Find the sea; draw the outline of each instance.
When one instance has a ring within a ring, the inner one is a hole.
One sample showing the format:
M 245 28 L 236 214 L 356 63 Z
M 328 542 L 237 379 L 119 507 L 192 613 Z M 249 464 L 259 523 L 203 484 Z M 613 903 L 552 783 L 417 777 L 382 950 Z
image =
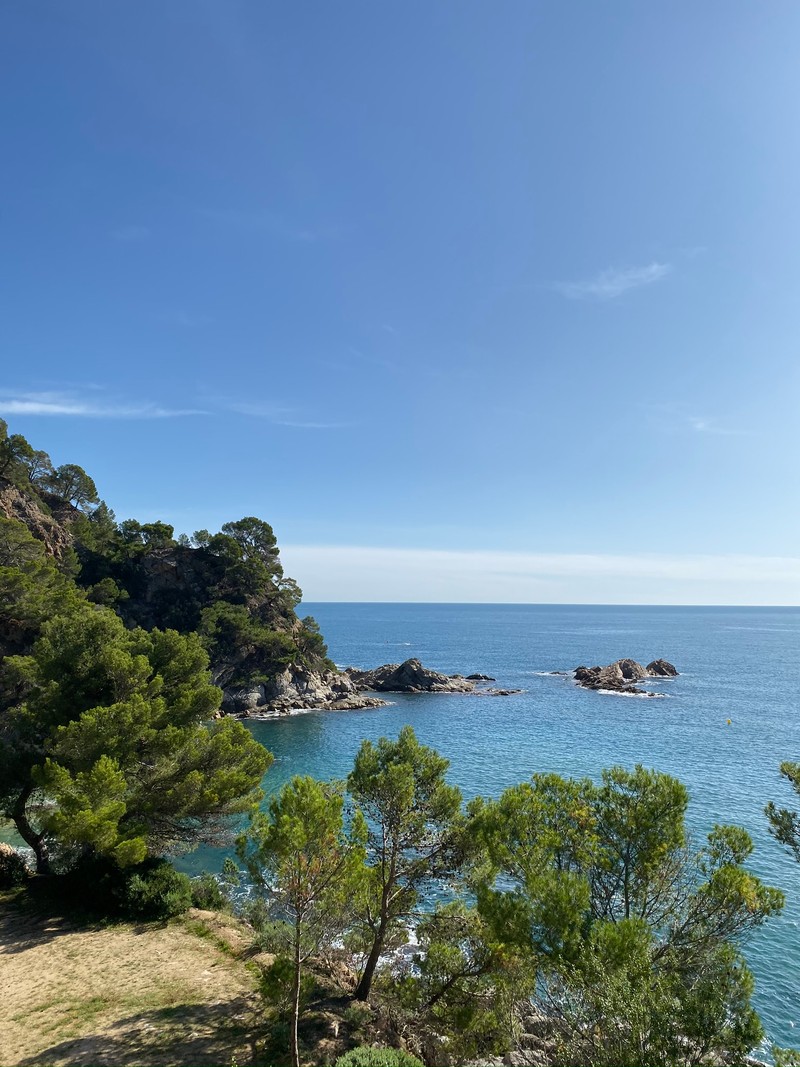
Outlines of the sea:
M 748 829 L 756 846 L 748 866 L 763 879 L 787 892 L 786 909 L 749 938 L 743 949 L 756 978 L 755 1004 L 768 1034 L 765 1045 L 800 1046 L 800 867 L 769 835 L 763 806 L 769 801 L 800 804 L 777 770 L 782 759 L 800 760 L 800 608 L 304 603 L 300 612 L 317 618 L 336 664 L 366 668 L 416 657 L 429 667 L 448 673 L 485 673 L 497 679 L 497 686 L 523 690 L 509 697 L 444 694 L 393 695 L 388 707 L 356 711 L 303 713 L 272 720 L 248 721 L 248 728 L 276 757 L 263 785 L 270 794 L 296 773 L 325 779 L 345 778 L 363 738 L 395 737 L 405 723 L 411 724 L 420 740 L 450 759 L 449 777 L 468 797 L 492 796 L 540 771 L 598 778 L 603 767 L 645 765 L 678 776 L 690 790 L 689 827 L 698 844 L 715 823 L 737 824 Z M 644 683 L 662 700 L 581 690 L 567 676 L 550 673 L 585 665 L 606 664 L 626 656 L 645 663 L 661 656 L 677 666 L 679 678 Z M 225 853 L 203 849 L 182 861 L 186 870 L 219 870 Z

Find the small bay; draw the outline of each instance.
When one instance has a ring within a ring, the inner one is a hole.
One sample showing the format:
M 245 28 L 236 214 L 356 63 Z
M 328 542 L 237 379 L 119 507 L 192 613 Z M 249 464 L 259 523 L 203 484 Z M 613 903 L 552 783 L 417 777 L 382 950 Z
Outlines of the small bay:
M 451 759 L 450 777 L 467 796 L 493 795 L 541 770 L 596 778 L 604 766 L 641 764 L 677 775 L 691 791 L 689 822 L 697 843 L 716 821 L 744 825 L 755 841 L 752 870 L 787 893 L 785 913 L 754 935 L 744 950 L 757 979 L 755 1003 L 772 1043 L 800 1045 L 800 869 L 769 836 L 763 806 L 770 800 L 791 806 L 793 795 L 777 774 L 780 761 L 800 758 L 800 724 L 797 664 L 800 653 L 800 610 L 785 608 L 725 608 L 327 603 L 302 605 L 300 613 L 316 616 L 336 664 L 366 667 L 418 657 L 428 667 L 452 673 L 482 672 L 496 677 L 498 685 L 525 690 L 513 696 L 441 695 L 392 696 L 392 705 L 374 710 L 301 714 L 247 725 L 276 758 L 263 784 L 270 793 L 296 773 L 327 779 L 346 776 L 362 738 L 394 737 L 409 722 L 421 740 Z M 567 677 L 546 673 L 630 657 L 645 663 L 662 656 L 676 664 L 681 677 L 646 685 L 666 696 L 662 700 L 581 691 Z M 218 869 L 225 853 L 204 849 L 182 861 L 185 870 Z

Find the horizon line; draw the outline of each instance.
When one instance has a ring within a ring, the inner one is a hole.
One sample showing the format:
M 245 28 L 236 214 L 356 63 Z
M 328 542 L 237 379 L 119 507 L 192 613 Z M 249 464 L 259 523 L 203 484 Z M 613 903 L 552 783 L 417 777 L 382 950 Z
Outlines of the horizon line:
M 638 608 L 671 608 L 682 609 L 687 608 L 800 611 L 800 605 L 770 604 L 650 603 L 562 601 L 458 601 L 410 600 L 406 601 L 390 600 L 351 600 L 303 599 L 298 606 L 305 604 L 416 606 L 498 607 L 520 606 L 531 607 Z

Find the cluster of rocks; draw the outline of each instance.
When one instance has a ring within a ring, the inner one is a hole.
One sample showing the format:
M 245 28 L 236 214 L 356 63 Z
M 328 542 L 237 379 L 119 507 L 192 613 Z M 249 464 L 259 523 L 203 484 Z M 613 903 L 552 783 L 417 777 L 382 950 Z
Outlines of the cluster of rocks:
M 482 683 L 496 681 L 491 676 L 477 673 L 466 676 L 458 674 L 448 675 L 425 668 L 418 659 L 412 658 L 400 664 L 388 664 L 367 671 L 350 668 L 345 672 L 359 689 L 395 693 L 479 693 L 483 695 L 509 695 L 520 690 L 486 688 Z
M 346 672 L 330 671 L 318 673 L 295 666 L 290 666 L 267 683 L 243 687 L 229 687 L 223 690 L 222 713 L 251 717 L 282 715 L 295 711 L 318 710 L 351 710 L 384 706 L 387 702 L 377 697 L 365 696 Z
M 342 672 L 334 671 L 319 673 L 292 666 L 267 683 L 243 687 L 228 687 L 223 692 L 222 712 L 248 717 L 270 716 L 305 710 L 347 710 L 385 706 L 386 700 L 365 693 L 452 693 L 494 695 L 509 695 L 520 690 L 490 688 L 484 684 L 496 680 L 485 674 L 461 675 L 447 675 L 424 667 L 418 659 L 410 659 L 401 664 L 387 664 L 371 670 L 348 669 Z
M 646 667 L 634 660 L 625 658 L 617 661 L 609 665 L 589 667 L 581 666 L 574 669 L 573 676 L 577 684 L 584 688 L 592 690 L 605 690 L 615 692 L 651 696 L 659 695 L 640 688 L 635 683 L 648 678 L 670 678 L 679 676 L 675 666 L 663 659 L 657 659 L 649 663 Z
M 504 1056 L 487 1056 L 475 1061 L 471 1061 L 464 1067 L 546 1067 L 556 1061 L 557 1046 L 553 1038 L 555 1034 L 555 1021 L 531 1007 L 527 1012 L 520 1013 L 515 1023 L 519 1030 L 514 1043 L 515 1047 L 506 1052 Z

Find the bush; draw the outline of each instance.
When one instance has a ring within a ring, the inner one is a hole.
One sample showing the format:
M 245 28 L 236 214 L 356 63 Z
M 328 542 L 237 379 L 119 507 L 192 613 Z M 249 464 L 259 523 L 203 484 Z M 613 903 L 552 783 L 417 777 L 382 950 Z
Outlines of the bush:
M 165 919 L 184 913 L 192 906 L 191 882 L 188 876 L 175 870 L 166 860 L 158 859 L 145 862 L 125 872 L 126 877 L 120 895 L 121 912 L 131 917 L 142 919 Z
M 255 930 L 254 945 L 259 951 L 281 955 L 290 951 L 292 943 L 292 928 L 286 921 L 273 918 L 269 904 L 259 896 L 245 903 L 242 909 L 242 916 Z
M 60 879 L 59 894 L 73 905 L 110 917 L 144 920 L 166 919 L 184 912 L 192 906 L 191 883 L 187 875 L 177 872 L 167 860 L 152 858 L 134 866 L 121 869 L 109 856 L 89 855 L 81 859 Z
M 368 1024 L 372 1021 L 373 1014 L 371 1009 L 367 1003 L 360 1001 L 354 1001 L 347 1007 L 343 1013 L 343 1019 L 351 1029 L 355 1031 L 364 1030 Z
M 0 842 L 0 889 L 14 888 L 23 885 L 27 880 L 30 873 L 22 855 L 10 846 Z
M 382 1048 L 362 1046 L 351 1050 L 339 1057 L 335 1062 L 334 1067 L 424 1067 L 420 1060 L 404 1050 L 392 1048 Z
M 200 909 L 220 911 L 230 909 L 230 900 L 212 873 L 204 872 L 191 880 L 191 900 L 192 906 Z

